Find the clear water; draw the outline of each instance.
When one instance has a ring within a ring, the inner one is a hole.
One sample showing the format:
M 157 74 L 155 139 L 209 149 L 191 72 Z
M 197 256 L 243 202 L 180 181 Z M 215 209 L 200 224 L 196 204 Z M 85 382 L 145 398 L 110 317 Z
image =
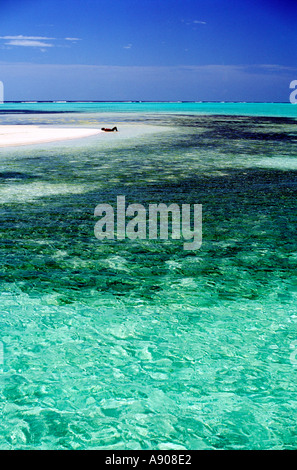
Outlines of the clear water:
M 296 418 L 297 366 L 294 347 L 297 336 L 297 251 L 296 236 L 297 131 L 296 120 L 286 117 L 229 116 L 223 104 L 220 115 L 183 115 L 166 112 L 140 113 L 136 104 L 134 113 L 124 111 L 102 114 L 97 111 L 55 114 L 3 114 L 3 122 L 93 126 L 116 122 L 126 138 L 112 137 L 104 142 L 98 137 L 63 143 L 0 150 L 1 255 L 0 338 L 4 347 L 0 378 L 1 419 L 0 424 L 0 449 L 295 449 L 297 442 Z M 116 195 L 126 195 L 127 203 L 203 203 L 203 245 L 197 252 L 184 252 L 181 240 L 98 241 L 94 235 L 94 207 L 101 202 L 115 205 Z M 134 125 L 138 130 L 137 138 L 133 137 Z M 71 110 L 81 111 L 75 104 Z
M 10 112 L 17 113 L 17 112 L 26 113 L 34 111 L 43 113 L 76 112 L 89 113 L 87 112 L 108 113 L 158 113 L 162 114 L 167 113 L 181 114 L 222 115 L 236 115 L 294 117 L 297 117 L 297 107 L 293 105 L 289 103 L 251 103 L 229 102 L 224 103 L 214 102 L 166 102 L 162 103 L 158 102 L 79 102 L 75 103 L 69 102 L 60 102 L 56 103 L 50 102 L 46 103 L 36 102 L 31 103 L 25 102 L 7 103 L 0 105 L 0 113 Z

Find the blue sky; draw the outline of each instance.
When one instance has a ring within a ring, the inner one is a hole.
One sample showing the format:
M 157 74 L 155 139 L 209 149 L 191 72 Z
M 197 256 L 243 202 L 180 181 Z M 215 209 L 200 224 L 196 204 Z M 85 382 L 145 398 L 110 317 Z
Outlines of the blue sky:
M 1 11 L 0 26 L 0 79 L 5 85 L 5 100 L 175 100 L 288 101 L 290 81 L 297 79 L 296 45 L 297 41 L 297 0 L 291 0 L 78 0 L 0 0 Z

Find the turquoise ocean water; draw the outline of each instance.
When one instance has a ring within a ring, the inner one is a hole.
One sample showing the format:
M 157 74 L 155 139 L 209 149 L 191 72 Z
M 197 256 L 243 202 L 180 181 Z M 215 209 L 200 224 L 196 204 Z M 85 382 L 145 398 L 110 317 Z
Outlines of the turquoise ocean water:
M 252 103 L 7 103 L 0 106 L 1 123 L 91 127 L 117 125 L 119 133 L 65 142 L 0 149 L 1 270 L 0 319 L 0 449 L 297 449 L 297 377 L 297 233 L 296 229 L 297 165 L 297 108 L 290 104 Z M 203 204 L 203 243 L 198 251 L 184 251 L 182 240 L 97 240 L 94 234 L 94 208 L 101 202 L 115 206 L 117 195 L 125 195 L 127 203 Z
M 9 102 L 1 106 L 3 112 L 7 110 L 12 113 L 16 113 L 19 111 L 23 113 L 28 112 L 74 112 L 109 113 L 113 112 L 120 113 L 155 113 L 162 114 L 166 113 L 183 114 L 194 114 L 237 115 L 267 116 L 292 117 L 296 117 L 296 107 L 288 103 L 246 103 L 228 102 L 224 103 L 212 102 L 134 102 L 57 102 L 54 103 L 50 102 L 25 102 L 21 103 L 17 102 Z

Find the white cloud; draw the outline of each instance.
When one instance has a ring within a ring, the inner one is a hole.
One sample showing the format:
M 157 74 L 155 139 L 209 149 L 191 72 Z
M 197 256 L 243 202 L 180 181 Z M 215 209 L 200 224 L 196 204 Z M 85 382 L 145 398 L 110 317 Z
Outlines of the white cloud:
M 128 45 L 122 47 L 125 49 L 131 49 L 132 48 L 132 44 L 128 44 Z
M 34 47 L 43 47 L 41 48 L 48 47 L 53 47 L 53 44 L 46 43 L 41 41 L 34 40 L 20 39 L 16 40 L 12 40 L 8 42 L 5 43 L 5 45 L 15 46 Z
M 198 20 L 189 20 L 187 21 L 183 19 L 182 18 L 181 22 L 188 26 L 193 24 L 195 25 L 199 24 L 201 25 L 205 25 L 208 24 L 204 21 Z
M 79 38 L 73 38 L 69 37 L 65 38 L 58 38 L 39 36 L 30 36 L 18 35 L 12 36 L 9 35 L 5 36 L 0 36 L 0 40 L 4 40 L 9 41 L 4 43 L 7 46 L 35 47 L 42 48 L 42 52 L 46 48 L 59 46 L 59 44 L 55 44 L 43 41 L 56 41 L 60 43 L 63 41 L 72 41 L 72 42 L 80 40 Z
M 28 36 L 18 35 L 16 36 L 0 36 L 0 39 L 11 40 L 54 40 L 55 38 L 44 37 L 38 36 Z

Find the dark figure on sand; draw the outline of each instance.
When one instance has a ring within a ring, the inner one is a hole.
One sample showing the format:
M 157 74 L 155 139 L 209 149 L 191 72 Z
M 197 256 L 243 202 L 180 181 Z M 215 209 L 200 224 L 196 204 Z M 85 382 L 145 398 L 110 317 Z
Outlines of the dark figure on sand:
M 118 131 L 117 127 L 113 127 L 112 129 L 108 128 L 101 128 L 101 130 L 107 132 L 111 132 Z

